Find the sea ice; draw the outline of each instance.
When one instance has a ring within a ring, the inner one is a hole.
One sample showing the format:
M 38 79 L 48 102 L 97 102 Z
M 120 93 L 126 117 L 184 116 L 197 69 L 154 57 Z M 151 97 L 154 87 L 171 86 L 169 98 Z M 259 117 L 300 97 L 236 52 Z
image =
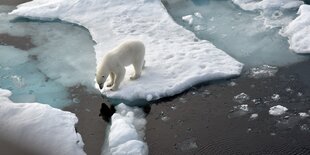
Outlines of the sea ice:
M 5 138 L 12 143 L 31 150 L 39 154 L 54 155 L 74 155 L 85 155 L 83 148 L 84 144 L 80 134 L 76 132 L 75 125 L 78 121 L 77 117 L 72 113 L 53 108 L 51 106 L 39 103 L 14 103 L 8 98 L 11 96 L 11 92 L 0 88 L 0 134 L 1 138 Z
M 10 14 L 36 19 L 48 20 L 57 19 L 81 25 L 87 28 L 90 32 L 94 41 L 96 41 L 95 51 L 98 65 L 102 60 L 102 56 L 108 51 L 113 48 L 126 39 L 133 38 L 142 40 L 146 47 L 146 66 L 140 79 L 134 81 L 128 80 L 130 75 L 133 71 L 132 67 L 127 68 L 127 74 L 118 91 L 103 90 L 103 94 L 109 97 L 127 99 L 127 100 L 146 99 L 149 94 L 153 96 L 152 101 L 167 96 L 171 96 L 179 93 L 198 83 L 207 81 L 235 76 L 240 74 L 243 65 L 209 42 L 205 40 L 198 40 L 195 35 L 174 22 L 160 1 L 147 0 L 143 1 L 137 0 L 127 1 L 117 0 L 109 2 L 98 0 L 76 0 L 72 1 L 58 0 L 52 2 L 48 0 L 35 0 L 30 2 L 20 5 Z
M 198 147 L 197 143 L 196 142 L 196 138 L 191 138 L 187 139 L 181 142 L 176 144 L 176 148 L 181 150 L 182 151 L 186 151 L 194 149 L 197 149 Z
M 148 148 L 147 144 L 143 141 L 144 137 L 144 133 L 146 122 L 144 117 L 144 113 L 141 109 L 133 107 L 129 107 L 122 103 L 115 107 L 116 111 L 112 116 L 111 121 L 110 132 L 108 133 L 107 140 L 104 145 L 101 155 L 113 155 L 117 154 L 136 155 L 148 155 Z
M 290 48 L 291 49 L 298 53 L 310 53 L 310 5 L 301 5 L 297 13 L 299 16 L 293 20 L 290 24 L 283 29 L 281 34 L 288 37 L 289 38 Z
M 275 106 L 274 106 L 270 108 L 269 113 L 271 115 L 278 116 L 284 114 L 288 109 L 286 107 L 279 105 Z

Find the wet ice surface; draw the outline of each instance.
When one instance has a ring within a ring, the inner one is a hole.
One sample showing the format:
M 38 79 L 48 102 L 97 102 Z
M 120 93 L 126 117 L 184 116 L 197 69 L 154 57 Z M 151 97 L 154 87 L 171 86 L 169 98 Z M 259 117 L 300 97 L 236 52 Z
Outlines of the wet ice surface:
M 49 22 L 31 21 L 23 19 L 16 20 L 14 16 L 6 14 L 15 7 L 5 6 L 0 6 L 0 33 L 4 33 L 13 36 L 29 36 L 35 47 L 27 50 L 23 50 L 12 46 L 8 46 L 0 45 L 0 74 L 0 84 L 1 88 L 10 89 L 13 93 L 11 99 L 15 102 L 39 102 L 51 105 L 51 106 L 61 108 L 71 103 L 78 103 L 78 99 L 71 99 L 68 89 L 77 85 L 84 85 L 91 89 L 94 83 L 93 78 L 95 71 L 95 55 L 93 47 L 93 43 L 87 30 L 71 24 L 58 22 Z
M 270 65 L 282 66 L 305 60 L 307 57 L 296 54 L 289 49 L 288 39 L 279 35 L 279 25 L 287 23 L 296 16 L 297 9 L 290 9 L 283 14 L 279 13 L 279 18 L 274 17 L 267 20 L 269 24 L 274 25 L 275 28 L 266 27 L 266 19 L 258 12 L 252 11 L 254 12 L 245 11 L 240 8 L 229 0 L 225 1 L 210 0 L 208 1 L 199 0 L 187 1 L 180 1 L 176 3 L 172 3 L 168 0 L 166 6 L 169 12 L 177 23 L 194 32 L 200 38 L 209 40 L 219 48 L 223 50 L 238 60 L 249 66 L 258 66 L 267 64 Z M 195 12 L 199 12 L 202 16 L 202 19 L 194 15 Z M 182 17 L 188 19 L 184 21 Z M 188 24 L 190 20 L 192 24 Z M 265 14 L 268 16 L 269 12 Z

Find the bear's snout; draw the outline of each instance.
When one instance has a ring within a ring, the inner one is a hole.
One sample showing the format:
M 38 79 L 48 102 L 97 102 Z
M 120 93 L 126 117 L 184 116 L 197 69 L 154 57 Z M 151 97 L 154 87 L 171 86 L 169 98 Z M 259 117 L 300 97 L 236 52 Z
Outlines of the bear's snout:
M 99 83 L 101 84 L 98 84 L 100 89 L 104 88 L 103 87 L 103 83 Z

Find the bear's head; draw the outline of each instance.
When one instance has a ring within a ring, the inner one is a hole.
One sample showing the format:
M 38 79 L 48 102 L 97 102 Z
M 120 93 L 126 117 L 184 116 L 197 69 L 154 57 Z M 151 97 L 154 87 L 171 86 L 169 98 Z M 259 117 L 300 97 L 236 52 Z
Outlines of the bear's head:
M 105 82 L 109 75 L 109 72 L 105 69 L 103 68 L 105 67 L 102 67 L 97 71 L 96 76 L 96 80 L 99 87 L 101 90 L 103 87 Z

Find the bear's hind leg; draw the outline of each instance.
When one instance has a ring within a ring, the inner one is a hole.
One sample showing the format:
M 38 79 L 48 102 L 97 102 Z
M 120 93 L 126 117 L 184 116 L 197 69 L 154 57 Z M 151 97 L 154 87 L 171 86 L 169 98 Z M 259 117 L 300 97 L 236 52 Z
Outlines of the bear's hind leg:
M 111 89 L 111 91 L 114 91 L 118 89 L 121 82 L 123 81 L 125 74 L 126 71 L 125 68 L 121 68 L 118 72 L 115 72 L 115 81 Z
M 129 78 L 132 80 L 134 80 L 140 77 L 141 75 L 141 73 L 145 63 L 145 60 L 141 61 L 139 63 L 135 64 L 133 64 L 133 66 L 135 71 L 134 75 Z
M 115 75 L 112 71 L 110 74 L 110 78 L 111 78 L 108 84 L 107 83 L 107 87 L 110 87 L 114 84 L 115 80 Z

